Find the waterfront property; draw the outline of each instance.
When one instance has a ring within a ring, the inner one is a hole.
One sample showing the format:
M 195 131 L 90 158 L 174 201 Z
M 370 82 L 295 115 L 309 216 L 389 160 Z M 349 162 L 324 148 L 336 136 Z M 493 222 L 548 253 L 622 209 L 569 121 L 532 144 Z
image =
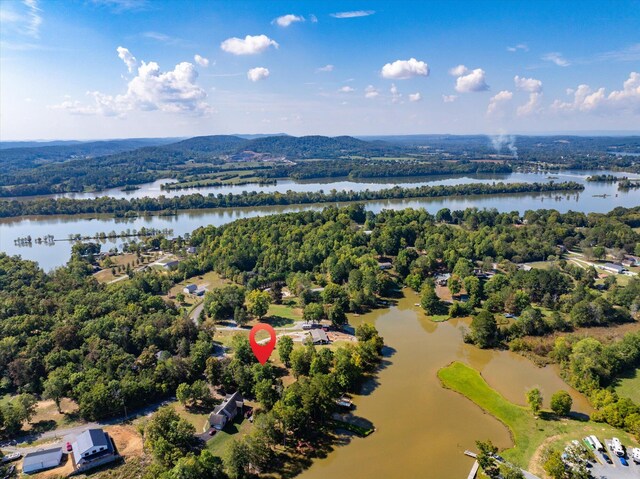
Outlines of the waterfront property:
M 86 430 L 78 436 L 72 445 L 72 452 L 71 456 L 73 460 L 74 473 L 79 473 L 119 459 L 119 456 L 115 449 L 112 439 L 101 429 L 95 428 Z
M 56 448 L 46 449 L 30 453 L 25 455 L 23 463 L 23 472 L 26 474 L 30 474 L 57 467 L 60 465 L 62 458 L 62 450 L 61 446 Z
M 209 425 L 218 430 L 222 430 L 228 422 L 233 420 L 240 411 L 241 414 L 244 406 L 244 400 L 239 391 L 227 395 L 222 403 L 214 408 L 213 412 L 209 415 Z

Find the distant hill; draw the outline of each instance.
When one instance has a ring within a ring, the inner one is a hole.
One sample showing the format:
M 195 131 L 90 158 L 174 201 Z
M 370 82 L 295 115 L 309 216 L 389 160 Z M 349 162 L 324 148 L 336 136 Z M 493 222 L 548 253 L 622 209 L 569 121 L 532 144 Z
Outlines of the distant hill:
M 82 158 L 92 158 L 130 151 L 145 147 L 163 145 L 175 142 L 177 138 L 146 138 L 140 139 L 107 140 L 88 142 L 62 141 L 42 142 L 2 142 L 0 150 L 0 160 L 5 171 L 33 167 L 53 162 L 58 162 Z

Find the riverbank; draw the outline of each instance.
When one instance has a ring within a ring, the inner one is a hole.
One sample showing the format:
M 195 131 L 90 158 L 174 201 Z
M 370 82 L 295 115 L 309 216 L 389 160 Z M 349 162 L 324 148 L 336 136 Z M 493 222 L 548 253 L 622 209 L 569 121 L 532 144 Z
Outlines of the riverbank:
M 585 186 L 573 180 L 559 183 L 521 183 L 467 184 L 447 186 L 421 186 L 413 188 L 396 187 L 375 191 L 339 191 L 333 190 L 327 194 L 321 191 L 312 193 L 287 191 L 286 193 L 269 193 L 247 192 L 222 196 L 194 194 L 171 198 L 116 199 L 107 197 L 77 200 L 67 199 L 45 199 L 22 202 L 14 201 L 0 201 L 0 218 L 4 218 L 29 215 L 49 215 L 91 213 L 112 213 L 117 217 L 150 213 L 170 214 L 179 210 L 196 209 L 213 209 L 218 208 L 276 206 L 397 199 L 416 198 L 431 198 L 455 196 L 512 194 L 522 193 L 579 192 L 585 190 Z
M 542 469 L 541 459 L 542 455 L 541 447 L 553 447 L 563 445 L 574 439 L 578 439 L 591 434 L 610 437 L 619 437 L 624 443 L 638 445 L 626 432 L 605 424 L 578 420 L 571 418 L 559 418 L 547 411 L 543 411 L 538 419 L 526 408 L 512 403 L 490 387 L 478 371 L 458 361 L 454 361 L 449 365 L 439 370 L 438 375 L 442 386 L 458 393 L 470 400 L 504 424 L 509 429 L 515 445 L 501 453 L 506 459 L 535 473 L 541 473 Z M 479 437 L 479 441 L 487 438 Z

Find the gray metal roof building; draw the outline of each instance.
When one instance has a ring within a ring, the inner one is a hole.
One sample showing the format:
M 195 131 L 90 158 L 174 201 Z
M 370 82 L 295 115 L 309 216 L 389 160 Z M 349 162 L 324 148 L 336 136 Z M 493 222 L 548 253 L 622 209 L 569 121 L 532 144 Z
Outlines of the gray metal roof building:
M 47 449 L 34 452 L 25 455 L 23 463 L 23 472 L 28 474 L 59 466 L 62 459 L 62 447 Z

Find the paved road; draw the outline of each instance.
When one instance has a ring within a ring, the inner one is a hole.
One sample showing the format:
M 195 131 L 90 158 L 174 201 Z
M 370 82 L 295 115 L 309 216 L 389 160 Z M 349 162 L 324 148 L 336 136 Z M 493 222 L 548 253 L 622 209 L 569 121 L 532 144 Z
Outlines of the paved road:
M 64 444 L 74 438 L 85 430 L 91 428 L 98 428 L 111 425 L 116 425 L 138 417 L 150 415 L 162 406 L 167 404 L 175 400 L 175 398 L 168 398 L 128 414 L 127 418 L 122 417 L 96 422 L 89 422 L 77 426 L 47 431 L 37 435 L 28 435 L 18 438 L 17 446 L 4 445 L 0 446 L 4 453 L 19 452 L 24 454 L 42 449 L 44 447 L 49 447 L 64 446 Z M 33 441 L 46 442 L 46 445 L 40 444 L 32 446 L 27 445 Z
M 200 314 L 202 311 L 204 307 L 204 301 L 202 301 L 193 309 L 189 315 L 190 318 L 194 323 L 197 327 L 199 324 L 199 320 Z

